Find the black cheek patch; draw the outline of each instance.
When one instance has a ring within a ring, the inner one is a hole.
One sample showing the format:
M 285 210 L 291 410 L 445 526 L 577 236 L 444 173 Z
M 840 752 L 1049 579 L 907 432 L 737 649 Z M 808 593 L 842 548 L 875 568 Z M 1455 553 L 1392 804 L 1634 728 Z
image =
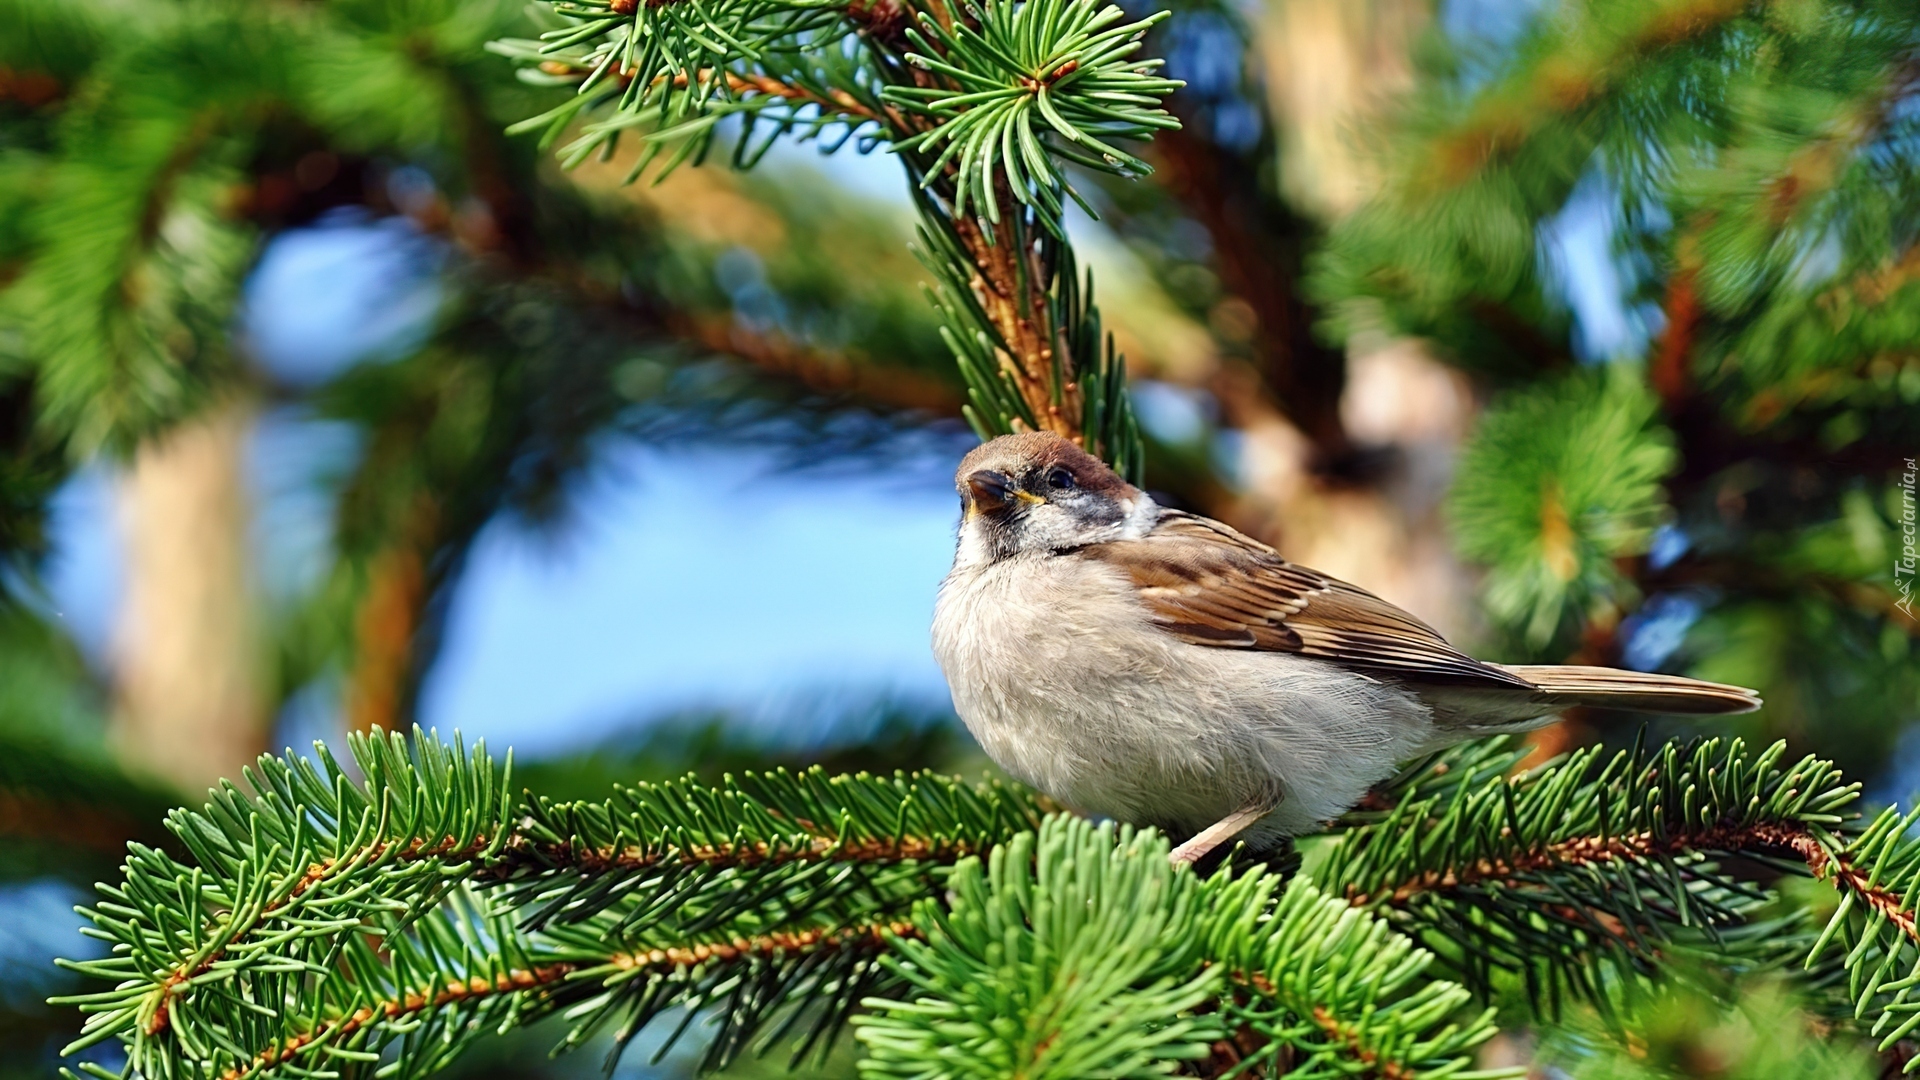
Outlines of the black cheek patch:
M 1126 518 L 1126 512 L 1117 501 L 1096 497 L 1083 497 L 1074 501 L 1078 504 L 1067 508 L 1078 520 L 1091 525 L 1108 526 L 1118 524 Z

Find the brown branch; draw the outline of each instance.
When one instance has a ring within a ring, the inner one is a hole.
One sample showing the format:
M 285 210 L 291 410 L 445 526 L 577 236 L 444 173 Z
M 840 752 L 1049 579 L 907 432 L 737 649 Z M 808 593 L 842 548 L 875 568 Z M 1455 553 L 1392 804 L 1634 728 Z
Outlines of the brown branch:
M 1789 822 L 1765 822 L 1756 824 L 1674 832 L 1661 839 L 1648 833 L 1611 837 L 1576 837 L 1507 858 L 1485 858 L 1465 867 L 1427 871 L 1387 891 L 1368 895 L 1349 887 L 1348 900 L 1356 907 L 1380 903 L 1401 905 L 1414 896 L 1496 880 L 1511 883 L 1524 875 L 1550 869 L 1707 850 L 1793 858 L 1803 861 L 1813 876 L 1857 895 L 1866 907 L 1879 913 L 1911 940 L 1920 941 L 1916 928 L 1916 913 L 1906 909 L 1904 898 L 1884 886 L 1872 884 L 1871 874 L 1830 853 L 1806 826 Z
M 1834 855 L 1807 830 L 1797 826 L 1774 825 L 1758 827 L 1769 831 L 1758 848 L 1761 853 L 1781 855 L 1791 854 L 1801 859 L 1815 878 L 1828 881 L 1859 897 L 1867 908 L 1882 915 L 1909 940 L 1920 941 L 1920 933 L 1916 929 L 1916 912 L 1907 908 L 1905 899 L 1885 886 L 1874 884 L 1871 874 Z
M 1354 1028 L 1343 1024 L 1323 1006 L 1315 1006 L 1312 1012 L 1314 1021 L 1326 1035 L 1345 1046 L 1348 1051 L 1366 1066 L 1370 1074 L 1385 1080 L 1412 1080 L 1416 1073 L 1412 1068 L 1393 1061 L 1381 1061 L 1377 1052 L 1367 1047 Z
M 0 63 L 0 102 L 11 99 L 31 110 L 56 102 L 66 94 L 66 88 L 54 75 L 38 70 L 17 70 Z
M 414 645 L 430 591 L 427 563 L 441 542 L 439 500 L 424 490 L 406 502 L 396 536 L 369 559 L 365 571 L 367 578 L 353 615 L 353 648 L 345 695 L 349 729 L 361 733 L 404 730 L 414 674 Z
M 1323 1005 L 1315 1005 L 1311 1011 L 1311 1018 L 1324 1034 L 1362 1064 L 1364 1072 L 1352 1075 L 1375 1077 L 1379 1080 L 1414 1080 L 1418 1072 L 1412 1067 L 1396 1061 L 1382 1059 L 1378 1051 L 1367 1045 L 1356 1025 L 1344 1024 Z M 1239 1073 L 1246 1059 L 1258 1053 L 1268 1045 L 1268 1040 L 1249 1026 L 1234 1033 L 1230 1039 L 1213 1044 L 1207 1057 L 1196 1071 L 1198 1075 L 1208 1077 Z M 1269 997 L 1278 997 L 1277 989 L 1263 973 L 1233 973 L 1231 980 Z
M 225 1070 L 221 1080 L 238 1080 L 263 1073 L 297 1056 L 308 1047 L 347 1039 L 371 1023 L 396 1019 L 453 1004 L 501 994 L 543 990 L 578 974 L 595 971 L 610 965 L 621 970 L 687 968 L 712 960 L 729 962 L 769 955 L 836 952 L 848 949 L 864 949 L 877 952 L 885 948 L 892 937 L 920 937 L 918 929 L 909 923 L 897 922 L 827 930 L 782 931 L 719 942 L 617 953 L 598 962 L 564 961 L 509 971 L 489 979 L 476 976 L 464 981 L 451 981 L 435 993 L 409 992 L 397 998 L 368 1005 L 306 1033 L 296 1035 L 256 1055 L 247 1064 Z
M 885 124 L 888 119 L 859 101 L 844 90 L 832 89 L 825 95 L 763 75 L 740 75 L 729 72 L 726 77 L 730 88 L 739 92 L 749 92 L 817 105 L 824 109 Z
M 747 362 L 763 372 L 797 384 L 810 392 L 832 395 L 846 395 L 891 408 L 927 411 L 942 416 L 958 416 L 963 398 L 951 383 L 916 371 L 855 361 L 844 354 L 828 352 L 797 343 L 783 335 L 754 332 L 730 317 L 668 317 L 669 329 L 710 349 Z
M 391 1019 L 460 1001 L 537 988 L 560 981 L 577 969 L 573 963 L 557 963 L 530 969 L 513 969 L 490 981 L 476 976 L 465 982 L 452 981 L 435 994 L 410 993 L 399 999 L 366 1007 L 311 1032 L 293 1036 L 280 1045 L 261 1052 L 245 1065 L 228 1069 L 222 1075 L 222 1080 L 234 1080 L 263 1072 L 291 1059 L 308 1046 L 348 1037 L 369 1023 L 381 1019 Z
M 1017 229 L 1007 225 L 990 241 L 983 227 L 973 217 L 959 216 L 951 224 L 974 269 L 970 283 L 975 299 L 1005 346 L 999 357 L 1003 372 L 1009 375 L 1040 430 L 1051 431 L 1081 442 L 1082 397 L 1078 383 L 1072 379 L 1072 361 L 1062 328 L 1052 325 L 1047 289 L 1048 274 L 1039 251 L 1025 244 L 1016 249 Z M 1001 179 L 995 183 L 992 197 L 998 201 L 1001 221 L 1011 223 L 1021 211 Z M 1025 429 L 1024 421 L 1014 419 L 1015 430 Z
M 0 834 L 69 847 L 86 849 L 100 855 L 115 857 L 124 856 L 129 840 L 142 840 L 151 844 L 164 844 L 169 838 L 162 830 L 156 831 L 149 820 L 135 817 L 112 806 L 92 805 L 15 790 L 0 790 Z
M 383 840 L 353 855 L 314 862 L 283 897 L 264 906 L 247 927 L 229 937 L 228 944 L 213 949 L 200 961 L 177 968 L 156 986 L 157 1005 L 144 1033 L 149 1036 L 157 1035 L 169 1026 L 171 1001 L 178 987 L 211 970 L 214 964 L 223 958 L 232 942 L 287 906 L 327 878 L 338 865 L 363 860 L 370 862 L 384 858 L 393 845 Z M 398 861 L 409 862 L 432 858 L 447 858 L 456 862 L 476 856 L 486 849 L 488 842 L 483 836 L 463 846 L 450 836 L 429 847 L 423 839 L 415 839 L 393 857 Z
M 1369 894 L 1358 891 L 1357 886 L 1348 885 L 1347 896 L 1352 906 L 1363 907 L 1378 903 L 1400 905 L 1418 894 L 1470 886 L 1492 880 L 1509 882 L 1522 875 L 1563 866 L 1577 866 L 1620 859 L 1635 859 L 1662 852 L 1689 849 L 1706 845 L 1679 843 L 1682 833 L 1669 837 L 1665 843 L 1656 842 L 1649 832 L 1637 835 L 1600 838 L 1583 836 L 1544 846 L 1506 858 L 1484 858 L 1464 867 L 1426 871 L 1386 891 Z
M 932 841 L 915 837 L 882 840 L 848 841 L 816 836 L 806 843 L 787 846 L 758 842 L 746 845 L 723 844 L 676 847 L 575 848 L 570 842 L 538 843 L 519 838 L 508 842 L 497 861 L 480 872 L 478 880 L 506 880 L 522 869 L 571 871 L 583 874 L 641 871 L 668 864 L 732 867 L 770 866 L 796 862 L 894 862 L 909 861 L 950 863 L 978 852 L 977 846 L 963 841 Z
M 1299 282 L 1312 229 L 1305 219 L 1262 191 L 1262 172 L 1250 161 L 1193 132 L 1202 126 L 1197 117 L 1182 115 L 1184 127 L 1158 133 L 1152 144 L 1158 182 L 1195 216 L 1210 237 L 1225 290 L 1246 303 L 1255 317 L 1248 349 L 1266 391 L 1284 415 L 1312 441 L 1319 459 L 1336 462 L 1351 449 L 1338 408 L 1346 375 L 1344 350 L 1324 344 L 1313 332 L 1314 310 L 1300 298 Z
M 654 80 L 653 87 L 670 83 L 676 89 L 682 89 L 693 83 L 705 84 L 722 74 L 729 89 L 737 93 L 748 93 L 780 98 L 805 104 L 814 104 L 827 111 L 901 128 L 898 115 L 890 109 L 875 111 L 844 90 L 834 89 L 824 94 L 761 74 L 743 74 L 706 67 L 691 77 L 684 72 L 671 76 L 661 75 Z M 547 60 L 537 65 L 542 72 L 556 76 L 587 76 L 591 68 L 558 60 Z M 633 73 L 624 69 L 616 76 L 623 86 L 632 81 Z
M 1634 32 L 1619 37 L 1610 47 L 1592 48 L 1590 35 L 1576 35 L 1560 53 L 1545 55 L 1511 85 L 1482 97 L 1461 125 L 1433 140 L 1426 165 L 1408 172 L 1416 189 L 1439 190 L 1459 186 L 1491 161 L 1503 158 L 1549 124 L 1590 104 L 1635 70 L 1633 59 L 1701 37 L 1746 11 L 1749 0 L 1675 0 L 1654 11 Z M 1565 54 L 1577 50 L 1583 54 L 1577 57 Z
M 1650 364 L 1649 379 L 1669 415 L 1682 411 L 1692 394 L 1691 359 L 1694 344 L 1703 315 L 1696 287 L 1699 264 L 1694 237 L 1699 229 L 1697 225 L 1682 234 L 1676 244 L 1676 266 L 1668 281 L 1663 307 L 1666 324 Z
M 911 923 L 892 922 L 831 930 L 777 931 L 751 937 L 738 937 L 727 941 L 680 947 L 659 948 L 616 955 L 608 962 L 624 970 L 649 967 L 687 967 L 713 959 L 729 962 L 777 953 L 834 952 L 850 948 L 884 949 L 890 938 L 921 938 L 921 932 Z
M 1913 57 L 1893 67 L 1882 90 L 1842 114 L 1840 121 L 1831 126 L 1825 135 L 1812 140 L 1791 154 L 1783 171 L 1766 184 L 1768 221 L 1777 227 L 1785 225 L 1812 198 L 1831 189 L 1844 173 L 1847 159 L 1883 129 L 1893 109 L 1910 97 L 1920 79 L 1920 57 Z

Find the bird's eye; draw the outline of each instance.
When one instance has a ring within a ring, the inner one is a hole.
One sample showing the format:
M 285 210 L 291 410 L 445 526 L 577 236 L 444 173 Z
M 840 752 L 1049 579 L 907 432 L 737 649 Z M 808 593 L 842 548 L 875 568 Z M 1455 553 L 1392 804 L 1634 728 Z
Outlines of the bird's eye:
M 1049 485 L 1056 490 L 1068 491 L 1073 490 L 1076 486 L 1073 476 L 1069 471 L 1063 468 L 1055 468 L 1048 474 L 1047 479 Z

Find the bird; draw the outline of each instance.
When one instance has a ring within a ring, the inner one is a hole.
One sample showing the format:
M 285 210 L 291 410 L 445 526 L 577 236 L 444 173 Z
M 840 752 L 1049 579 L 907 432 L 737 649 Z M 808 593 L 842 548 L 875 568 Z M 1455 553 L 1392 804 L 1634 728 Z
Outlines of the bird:
M 932 628 L 933 648 L 960 717 L 989 757 L 1012 776 L 1079 812 L 1161 830 L 1179 841 L 1170 858 L 1191 864 L 1235 837 L 1257 856 L 1340 816 L 1408 760 L 1475 737 L 1544 727 L 1570 706 L 1699 715 L 1752 711 L 1763 703 L 1753 690 L 1675 676 L 1578 665 L 1504 665 L 1473 659 L 1421 620 L 1370 592 L 1282 558 L 1274 549 L 1213 519 L 1161 506 L 1072 441 L 1049 431 L 995 437 L 965 455 L 954 477 L 962 508 L 952 568 L 939 588 Z

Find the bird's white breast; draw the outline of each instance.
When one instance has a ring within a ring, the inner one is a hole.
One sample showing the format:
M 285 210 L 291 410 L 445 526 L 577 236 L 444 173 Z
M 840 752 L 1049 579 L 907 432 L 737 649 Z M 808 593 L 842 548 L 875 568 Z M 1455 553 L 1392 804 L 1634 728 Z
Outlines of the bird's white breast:
M 1121 572 L 1096 560 L 1067 555 L 1023 554 L 991 563 L 960 561 L 943 584 L 936 609 L 932 640 L 961 717 L 989 755 L 1012 774 L 1078 809 L 1137 823 L 1193 832 L 1263 798 L 1282 797 L 1281 808 L 1247 835 L 1256 846 L 1338 815 L 1425 743 L 1431 728 L 1430 711 L 1414 695 L 1328 663 L 1299 656 L 1189 645 L 1153 626 Z

